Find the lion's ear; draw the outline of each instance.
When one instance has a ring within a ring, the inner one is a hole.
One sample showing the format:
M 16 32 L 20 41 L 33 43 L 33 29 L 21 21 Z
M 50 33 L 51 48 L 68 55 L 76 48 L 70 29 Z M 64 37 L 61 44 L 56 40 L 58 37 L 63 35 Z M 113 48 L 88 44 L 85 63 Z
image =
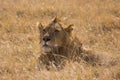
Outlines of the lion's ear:
M 72 24 L 70 25 L 66 28 L 65 29 L 66 32 L 71 33 L 73 29 L 72 26 L 74 25 Z
M 42 31 L 44 27 L 43 27 L 41 23 L 37 22 L 37 28 L 38 26 L 40 33 Z
M 60 19 L 57 17 L 56 16 L 53 20 L 54 23 L 60 22 Z

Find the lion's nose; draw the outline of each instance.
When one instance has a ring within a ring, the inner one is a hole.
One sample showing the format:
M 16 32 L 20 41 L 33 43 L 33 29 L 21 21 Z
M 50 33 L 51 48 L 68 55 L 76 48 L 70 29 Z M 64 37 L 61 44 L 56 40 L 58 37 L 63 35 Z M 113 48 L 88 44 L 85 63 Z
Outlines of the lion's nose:
M 47 36 L 46 35 L 43 39 L 43 41 L 48 42 L 46 41 L 50 41 L 50 38 Z

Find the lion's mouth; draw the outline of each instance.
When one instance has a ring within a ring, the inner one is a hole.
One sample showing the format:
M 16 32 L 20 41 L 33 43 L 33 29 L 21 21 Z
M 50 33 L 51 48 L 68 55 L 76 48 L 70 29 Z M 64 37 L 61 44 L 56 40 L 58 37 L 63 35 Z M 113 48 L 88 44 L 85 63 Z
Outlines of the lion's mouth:
M 51 52 L 51 47 L 49 45 L 45 44 L 43 46 L 43 51 L 47 53 L 50 52 Z
M 43 47 L 49 47 L 49 45 L 45 44 L 44 43 Z

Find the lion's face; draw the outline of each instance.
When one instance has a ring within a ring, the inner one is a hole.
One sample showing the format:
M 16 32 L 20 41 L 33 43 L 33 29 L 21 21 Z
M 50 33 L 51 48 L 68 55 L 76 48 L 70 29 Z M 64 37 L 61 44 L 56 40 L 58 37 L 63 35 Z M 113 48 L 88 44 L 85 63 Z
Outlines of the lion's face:
M 56 49 L 58 49 L 66 45 L 67 45 L 68 42 L 70 38 L 69 39 L 70 35 L 70 34 L 72 30 L 72 29 L 71 25 L 66 28 L 63 28 L 62 26 L 56 18 L 48 25 L 49 26 L 44 27 L 41 25 L 39 25 L 40 35 L 41 42 L 42 48 L 42 50 L 46 53 L 52 52 Z

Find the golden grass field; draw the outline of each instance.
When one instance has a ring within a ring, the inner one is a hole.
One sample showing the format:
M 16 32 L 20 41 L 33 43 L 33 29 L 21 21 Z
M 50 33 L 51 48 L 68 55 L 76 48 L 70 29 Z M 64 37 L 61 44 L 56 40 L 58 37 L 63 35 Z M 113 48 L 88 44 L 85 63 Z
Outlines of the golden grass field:
M 120 0 L 0 0 L 0 80 L 120 80 Z M 64 25 L 74 24 L 74 30 L 79 37 L 85 48 L 90 49 L 99 53 L 103 57 L 102 59 L 105 65 L 107 66 L 95 66 L 95 67 L 82 63 L 68 63 L 63 70 L 57 71 L 49 71 L 45 70 L 41 71 L 41 72 L 36 69 L 36 61 L 40 54 L 39 33 L 37 26 L 36 28 L 36 23 L 40 21 L 43 25 L 47 25 L 55 16 L 58 16 Z

